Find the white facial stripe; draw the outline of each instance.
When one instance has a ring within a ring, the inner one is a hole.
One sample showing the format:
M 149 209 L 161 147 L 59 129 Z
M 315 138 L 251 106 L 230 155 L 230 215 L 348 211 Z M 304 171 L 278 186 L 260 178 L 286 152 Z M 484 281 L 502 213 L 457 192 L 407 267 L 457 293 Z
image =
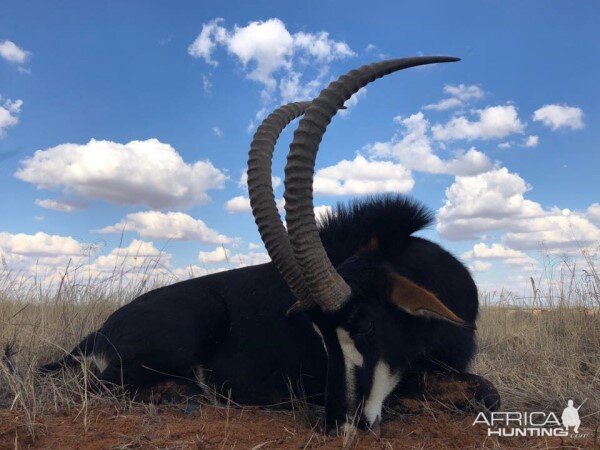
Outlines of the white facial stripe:
M 345 359 L 349 360 L 354 366 L 362 367 L 364 362 L 362 354 L 358 351 L 355 345 L 353 340 L 345 329 L 338 327 L 336 330 L 337 336 Z
M 336 332 L 344 358 L 346 381 L 346 397 L 348 409 L 347 414 L 352 415 L 355 405 L 356 390 L 355 367 L 362 367 L 364 360 L 362 354 L 357 349 L 352 338 L 350 336 L 348 332 L 341 327 L 336 328 Z
M 315 331 L 321 340 L 324 349 L 326 354 L 328 354 L 323 335 L 318 327 L 313 323 L 312 322 L 312 326 Z
M 376 420 L 381 418 L 382 405 L 386 397 L 390 394 L 401 378 L 400 373 L 393 373 L 388 365 L 384 362 L 379 360 L 374 370 L 372 387 L 364 407 L 363 414 L 371 426 Z

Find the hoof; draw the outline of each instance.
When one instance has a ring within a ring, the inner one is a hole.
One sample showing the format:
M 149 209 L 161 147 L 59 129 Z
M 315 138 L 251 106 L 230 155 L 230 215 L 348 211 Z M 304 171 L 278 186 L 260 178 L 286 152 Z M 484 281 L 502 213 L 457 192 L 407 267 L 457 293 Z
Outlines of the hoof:
M 475 378 L 474 382 L 476 386 L 475 391 L 475 399 L 480 403 L 489 411 L 496 411 L 500 409 L 501 403 L 501 398 L 498 391 L 490 381 L 480 376 L 472 374 L 464 374 L 474 378 Z
M 423 386 L 427 397 L 434 399 L 443 403 L 449 403 L 463 411 L 479 411 L 484 410 L 491 411 L 495 411 L 499 409 L 501 400 L 498 391 L 490 381 L 480 376 L 473 374 L 465 373 L 455 374 L 439 374 L 424 374 L 423 379 Z
M 498 391 L 489 380 L 477 375 L 466 373 L 433 372 L 416 374 L 403 381 L 392 397 L 391 408 L 407 413 L 413 412 L 420 402 L 424 398 L 436 404 L 440 404 L 466 412 L 495 411 L 500 408 L 501 400 Z

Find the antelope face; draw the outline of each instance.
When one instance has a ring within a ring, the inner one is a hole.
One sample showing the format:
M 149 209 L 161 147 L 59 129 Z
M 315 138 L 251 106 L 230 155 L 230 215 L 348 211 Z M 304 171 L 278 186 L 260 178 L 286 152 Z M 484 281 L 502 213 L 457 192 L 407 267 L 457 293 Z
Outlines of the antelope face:
M 378 433 L 383 403 L 402 378 L 403 367 L 410 361 L 424 353 L 424 343 L 418 341 L 418 330 L 427 329 L 428 318 L 449 321 L 458 326 L 473 328 L 454 314 L 432 293 L 394 272 L 392 266 L 370 255 L 355 255 L 344 262 L 337 269 L 351 289 L 351 294 L 346 303 L 337 311 L 327 313 L 317 308 L 309 313 L 314 323 L 321 331 L 327 350 L 329 361 L 327 397 L 327 425 L 330 431 L 339 431 L 341 426 L 358 425 Z
M 363 304 L 348 309 L 343 320 L 335 327 L 335 337 L 342 353 L 344 370 L 344 392 L 346 423 L 357 425 L 378 432 L 383 402 L 393 390 L 401 378 L 401 370 L 398 364 L 391 363 L 385 350 L 385 326 L 382 322 L 382 311 L 375 305 L 367 305 Z
M 327 350 L 329 361 L 327 392 L 327 409 L 326 425 L 330 432 L 339 432 L 342 427 L 357 426 L 378 432 L 383 402 L 401 379 L 401 363 L 391 362 L 386 347 L 389 334 L 385 331 L 390 327 L 388 313 L 386 305 L 376 300 L 371 301 L 361 298 L 352 298 L 343 309 L 332 315 L 321 313 L 312 314 L 316 325 L 321 330 Z

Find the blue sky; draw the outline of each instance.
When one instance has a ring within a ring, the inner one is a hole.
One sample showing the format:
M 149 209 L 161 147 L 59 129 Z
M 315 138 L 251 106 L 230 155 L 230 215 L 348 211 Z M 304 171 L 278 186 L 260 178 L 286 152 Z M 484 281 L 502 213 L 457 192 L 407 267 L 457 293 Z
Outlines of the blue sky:
M 382 2 L 367 12 L 359 2 L 177 2 L 177 7 L 163 2 L 63 2 L 59 3 L 4 1 L 0 20 L 0 249 L 10 269 L 30 273 L 36 265 L 49 275 L 96 243 L 102 247 L 85 260 L 89 270 L 102 274 L 122 255 L 138 253 L 151 257 L 163 249 L 163 268 L 183 278 L 189 264 L 199 273 L 266 260 L 240 183 L 253 130 L 265 114 L 282 102 L 314 97 L 327 83 L 351 69 L 382 58 L 430 54 L 459 56 L 462 62 L 404 71 L 368 86 L 330 126 L 319 153 L 315 206 L 323 207 L 368 193 L 403 192 L 418 198 L 438 212 L 438 223 L 424 235 L 444 244 L 472 268 L 482 288 L 504 286 L 517 289 L 530 274 L 541 272 L 541 252 L 576 257 L 582 247 L 595 251 L 600 241 L 599 122 L 600 36 L 595 22 L 600 12 L 598 2 Z M 292 129 L 281 136 L 274 173 L 281 177 Z M 120 230 L 127 230 L 121 243 Z

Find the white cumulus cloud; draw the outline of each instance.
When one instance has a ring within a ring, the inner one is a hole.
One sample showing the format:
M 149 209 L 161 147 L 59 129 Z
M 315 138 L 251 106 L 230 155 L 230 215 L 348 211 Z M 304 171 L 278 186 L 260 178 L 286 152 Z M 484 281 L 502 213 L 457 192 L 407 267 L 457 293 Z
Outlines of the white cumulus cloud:
M 503 235 L 503 241 L 511 247 L 521 249 L 538 249 L 543 246 L 551 252 L 572 251 L 578 253 L 580 249 L 596 245 L 600 240 L 600 229 L 588 220 L 584 215 L 563 209 L 553 208 L 542 217 L 526 221 L 516 225 L 513 230 Z
M 462 254 L 461 257 L 470 260 L 501 260 L 506 263 L 512 265 L 536 265 L 537 261 L 522 251 L 509 248 L 499 243 L 494 243 L 489 246 L 484 243 L 479 243 L 474 245 L 472 250 Z
M 345 42 L 332 40 L 327 32 L 310 33 L 299 32 L 292 35 L 281 20 L 277 18 L 273 18 L 263 21 L 254 21 L 245 26 L 236 25 L 231 29 L 227 29 L 222 25 L 223 19 L 217 18 L 203 25 L 201 32 L 188 49 L 190 55 L 197 58 L 201 58 L 214 67 L 218 66 L 218 62 L 213 59 L 213 54 L 218 46 L 222 46 L 241 63 L 246 70 L 247 78 L 260 82 L 270 91 L 274 90 L 278 83 L 273 75 L 282 69 L 292 71 L 294 57 L 301 58 L 304 63 L 312 61 L 321 64 L 327 64 L 334 60 L 351 56 L 355 54 Z
M 482 261 L 476 260 L 469 264 L 468 267 L 472 272 L 476 273 L 485 272 L 492 268 L 492 263 L 488 261 Z
M 24 274 L 30 277 L 35 277 L 38 282 L 47 274 L 56 275 L 58 269 L 64 269 L 71 261 L 73 266 L 80 265 L 80 261 L 89 253 L 90 246 L 82 243 L 70 236 L 52 235 L 42 232 L 38 232 L 34 234 L 0 232 L 0 258 L 2 262 L 10 272 Z
M 228 212 L 233 213 L 251 213 L 252 211 L 249 197 L 245 196 L 236 196 L 226 201 L 224 207 Z M 280 197 L 275 199 L 276 205 L 279 211 L 282 212 L 284 207 L 284 199 Z
M 20 66 L 24 65 L 28 60 L 31 54 L 29 51 L 25 51 L 12 41 L 8 40 L 0 41 L 0 57 L 11 63 L 16 64 Z
M 436 103 L 427 105 L 423 109 L 430 110 L 443 111 L 464 106 L 472 100 L 480 99 L 484 97 L 484 92 L 478 85 L 468 85 L 461 84 L 457 85 L 446 85 L 444 88 L 444 92 L 449 96 Z
M 326 31 L 311 33 L 302 31 L 292 34 L 280 19 L 274 18 L 262 21 L 253 21 L 244 26 L 224 27 L 224 19 L 216 18 L 204 24 L 200 33 L 192 44 L 188 47 L 188 53 L 193 57 L 202 59 L 215 69 L 219 64 L 214 53 L 220 48 L 224 48 L 231 57 L 242 66 L 246 77 L 261 84 L 260 96 L 262 105 L 247 126 L 248 132 L 252 132 L 269 111 L 279 104 L 313 98 L 329 79 L 330 64 L 334 61 L 354 56 L 355 52 L 345 42 L 332 39 Z
M 445 124 L 437 124 L 432 127 L 433 134 L 436 139 L 441 141 L 464 140 L 473 140 L 477 139 L 486 140 L 497 138 L 502 138 L 515 133 L 523 133 L 525 126 L 519 119 L 516 107 L 512 105 L 499 105 L 497 106 L 492 106 L 479 110 L 475 110 L 475 114 L 478 116 L 476 120 L 470 120 L 464 116 L 460 116 L 452 118 Z
M 505 168 L 500 168 L 474 176 L 456 176 L 454 183 L 444 191 L 446 198 L 444 204 L 438 213 L 438 222 L 437 230 L 443 237 L 451 240 L 474 239 L 484 232 L 504 229 L 513 223 L 517 219 L 537 217 L 544 215 L 540 204 L 525 199 L 524 195 L 531 187 L 517 174 L 511 173 Z
M 569 128 L 573 130 L 581 129 L 585 127 L 583 120 L 584 114 L 582 109 L 565 105 L 553 104 L 545 105 L 535 111 L 533 115 L 533 120 L 542 122 L 546 126 L 553 130 L 557 130 L 561 128 Z
M 444 173 L 458 175 L 471 175 L 487 171 L 492 168 L 493 164 L 486 155 L 474 148 L 461 152 L 457 152 L 452 159 L 443 160 L 434 153 L 433 143 L 428 133 L 430 128 L 429 124 L 421 111 L 406 118 L 398 117 L 393 119 L 403 127 L 400 137 L 394 137 L 391 141 L 383 142 L 377 142 L 367 147 L 369 152 L 373 157 L 380 158 L 392 157 L 409 169 L 431 173 Z
M 209 200 L 208 190 L 221 188 L 227 178 L 223 172 L 213 166 L 210 161 L 198 161 L 192 164 L 186 164 L 173 147 L 154 139 L 143 141 L 134 141 L 124 144 L 108 141 L 99 141 L 92 139 L 86 144 L 64 144 L 44 150 L 37 150 L 32 157 L 21 161 L 21 166 L 14 175 L 18 178 L 42 189 L 61 189 L 66 194 L 75 194 L 86 198 L 97 199 L 119 204 L 144 204 L 152 208 L 163 209 L 168 207 L 187 206 L 204 203 Z
M 13 101 L 7 98 L 3 103 L 2 100 L 2 96 L 0 96 L 0 138 L 4 136 L 6 129 L 19 123 L 19 116 L 23 102 L 22 100 L 17 100 Z
M 31 235 L 21 233 L 13 234 L 2 232 L 0 236 L 0 257 L 11 272 L 25 275 L 31 279 L 35 277 L 36 283 L 44 285 L 48 289 L 57 289 L 66 273 L 70 283 L 87 282 L 100 282 L 118 277 L 121 284 L 138 288 L 144 279 L 151 284 L 164 284 L 174 281 L 173 270 L 170 264 L 171 255 L 163 252 L 155 247 L 152 242 L 133 240 L 128 246 L 115 248 L 106 254 L 101 254 L 101 247 L 97 245 L 84 244 L 69 236 L 51 235 L 41 232 Z
M 464 240 L 479 239 L 487 232 L 498 232 L 502 234 L 502 242 L 505 246 L 515 250 L 524 250 L 545 248 L 551 252 L 567 252 L 589 247 L 600 241 L 600 229 L 593 222 L 593 214 L 572 212 L 566 209 L 555 208 L 545 209 L 538 203 L 524 197 L 530 187 L 518 174 L 510 173 L 505 167 L 475 176 L 467 177 L 457 177 L 452 185 L 447 189 L 445 202 L 438 212 L 438 222 L 437 229 L 442 237 L 452 240 Z
M 318 61 L 325 62 L 329 62 L 347 57 L 355 56 L 355 54 L 345 42 L 341 41 L 335 41 L 329 38 L 329 33 L 322 31 L 317 33 L 311 33 L 299 32 L 293 35 L 294 43 L 294 48 L 302 50 L 313 57 Z
M 61 212 L 72 212 L 83 208 L 87 205 L 83 202 L 63 199 L 36 199 L 35 202 L 36 205 L 43 208 Z
M 598 226 L 600 226 L 600 203 L 594 203 L 587 209 L 587 213 L 586 215 L 587 217 L 590 221 Z
M 124 231 L 134 231 L 144 238 L 150 238 L 189 241 L 196 241 L 214 244 L 226 244 L 232 242 L 232 238 L 228 237 L 209 227 L 202 220 L 196 219 L 187 214 L 180 212 L 145 211 L 127 214 L 127 216 L 119 222 L 113 225 L 102 228 L 99 232 L 104 233 L 120 233 Z
M 259 252 L 237 253 L 229 251 L 226 247 L 221 246 L 210 252 L 200 251 L 198 257 L 199 261 L 205 264 L 210 264 L 227 263 L 235 267 L 242 267 L 265 263 L 271 261 L 267 253 Z
M 13 234 L 5 232 L 0 232 L 0 248 L 5 252 L 26 256 L 50 256 L 81 255 L 83 252 L 83 245 L 70 236 L 50 235 L 43 232 L 38 232 L 32 235 L 23 233 Z
M 106 255 L 100 255 L 94 262 L 85 268 L 95 274 L 100 273 L 113 273 L 116 269 L 120 272 L 129 272 L 146 268 L 151 267 L 156 263 L 160 262 L 162 266 L 168 267 L 170 264 L 171 255 L 155 247 L 153 243 L 140 240 L 133 240 L 128 246 L 115 248 Z
M 280 78 L 278 85 L 282 104 L 315 98 L 323 84 L 323 78 L 327 73 L 327 71 L 322 71 L 314 78 L 304 83 L 302 81 L 302 72 L 292 70 Z M 258 115 L 257 119 L 262 119 L 264 112 Z
M 192 56 L 198 58 L 203 58 L 206 62 L 214 67 L 218 67 L 218 62 L 212 59 L 212 54 L 218 43 L 225 42 L 227 30 L 219 25 L 224 19 L 220 18 L 216 18 L 205 24 L 204 23 L 200 33 L 188 48 L 188 53 Z
M 227 211 L 231 213 L 249 213 L 252 211 L 249 197 L 245 196 L 236 196 L 226 201 L 224 206 Z
M 530 135 L 524 140 L 523 145 L 530 148 L 535 147 L 538 145 L 539 141 L 539 137 L 536 135 Z
M 396 164 L 390 161 L 370 161 L 358 154 L 353 161 L 343 160 L 334 165 L 320 169 L 316 172 L 313 185 L 314 195 L 355 195 L 391 192 L 406 193 L 414 187 L 414 181 L 410 171 L 400 164 Z

